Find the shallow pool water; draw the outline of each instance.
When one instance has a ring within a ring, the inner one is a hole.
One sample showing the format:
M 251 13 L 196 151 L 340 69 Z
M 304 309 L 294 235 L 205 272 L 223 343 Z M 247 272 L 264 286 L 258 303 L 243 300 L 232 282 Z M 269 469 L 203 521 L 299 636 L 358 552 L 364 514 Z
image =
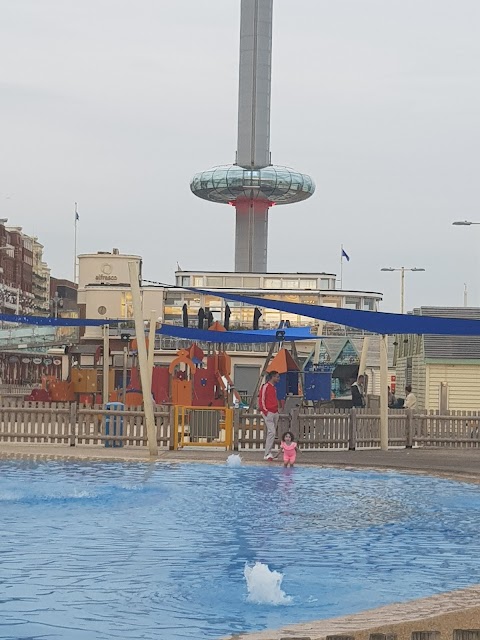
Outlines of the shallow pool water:
M 480 487 L 436 478 L 387 472 L 350 471 L 314 468 L 234 467 L 194 464 L 81 463 L 0 461 L 0 638 L 89 640 L 95 639 L 187 639 L 216 638 L 240 631 L 278 627 L 282 624 L 335 616 L 480 583 Z M 244 567 L 259 562 L 284 575 L 281 587 L 286 596 L 278 606 L 250 601 Z

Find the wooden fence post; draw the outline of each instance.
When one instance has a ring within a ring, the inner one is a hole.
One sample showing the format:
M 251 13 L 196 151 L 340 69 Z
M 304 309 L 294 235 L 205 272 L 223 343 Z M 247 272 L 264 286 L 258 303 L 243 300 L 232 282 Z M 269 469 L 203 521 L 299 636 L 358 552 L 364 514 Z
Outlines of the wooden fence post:
M 77 403 L 73 402 L 70 405 L 70 426 L 69 424 L 70 430 L 70 439 L 69 441 L 71 447 L 76 446 L 76 438 L 77 416 Z
M 176 406 L 172 405 L 170 406 L 169 415 L 170 435 L 169 446 L 169 450 L 173 450 L 174 448 L 174 440 L 177 436 L 175 433 L 175 407 Z
M 413 409 L 407 409 L 406 414 L 406 431 L 405 435 L 406 437 L 406 441 L 405 445 L 407 449 L 412 448 L 413 444 Z
M 240 409 L 235 407 L 233 415 L 233 450 L 238 452 L 239 441 L 238 443 L 239 436 L 240 414 Z
M 293 433 L 295 441 L 299 442 L 298 441 L 299 437 L 299 420 L 300 408 L 296 407 L 290 410 L 290 428 L 289 430 Z
M 348 429 L 348 449 L 353 452 L 356 448 L 356 439 L 357 417 L 355 408 L 351 408 L 349 416 Z

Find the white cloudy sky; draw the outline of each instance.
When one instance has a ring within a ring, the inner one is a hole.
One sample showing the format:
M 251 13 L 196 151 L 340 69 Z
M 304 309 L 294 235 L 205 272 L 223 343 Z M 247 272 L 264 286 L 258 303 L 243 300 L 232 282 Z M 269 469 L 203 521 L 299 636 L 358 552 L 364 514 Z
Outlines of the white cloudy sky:
M 38 236 L 46 246 L 46 258 L 58 277 L 73 277 L 73 203 L 78 200 L 80 253 L 114 248 L 144 255 L 144 277 L 171 282 L 177 260 L 183 269 L 233 269 L 234 210 L 194 198 L 188 187 L 193 173 L 234 159 L 236 139 L 239 0 L 0 0 L 0 216 Z M 380 273 L 381 266 L 420 266 L 428 271 L 407 276 L 407 305 L 463 305 L 463 283 L 468 282 L 470 304 L 480 306 L 480 227 L 451 227 L 453 219 L 480 220 L 480 2 L 476 0 L 274 0 L 272 160 L 311 174 L 317 184 L 316 194 L 306 203 L 273 209 L 270 214 L 269 271 L 338 271 L 341 242 L 352 258 L 343 273 L 346 288 L 385 291 L 384 311 L 399 309 L 399 274 Z

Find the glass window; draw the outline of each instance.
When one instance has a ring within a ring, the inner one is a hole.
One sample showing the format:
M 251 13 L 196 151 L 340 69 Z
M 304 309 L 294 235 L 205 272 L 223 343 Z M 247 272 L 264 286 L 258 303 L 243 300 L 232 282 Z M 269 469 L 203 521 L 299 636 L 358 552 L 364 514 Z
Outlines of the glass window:
M 203 276 L 194 276 L 193 279 L 193 285 L 196 287 L 200 287 L 204 286 L 204 280 Z
M 300 282 L 300 287 L 304 289 L 316 289 L 317 285 L 317 280 L 315 279 L 301 279 Z
M 132 296 L 131 292 L 122 292 L 121 301 L 121 318 L 133 318 L 133 305 Z
M 182 276 L 182 286 L 190 286 L 190 276 Z
M 298 279 L 288 279 L 282 281 L 282 288 L 287 289 L 296 289 L 299 287 L 299 283 Z
M 375 302 L 374 299 L 363 299 L 363 309 L 371 311 L 374 310 L 374 306 Z
M 281 287 L 281 280 L 279 279 L 267 278 L 264 280 L 264 284 L 265 288 L 276 289 L 280 289 Z
M 223 285 L 223 278 L 218 276 L 207 276 L 206 281 L 207 286 L 214 287 L 222 287 Z
M 320 288 L 323 289 L 327 289 L 334 288 L 330 286 L 331 280 L 327 278 L 321 278 L 320 281 Z
M 346 297 L 344 307 L 348 309 L 360 309 L 360 298 L 354 297 Z
M 251 288 L 260 288 L 260 278 L 258 277 L 244 277 L 244 287 Z

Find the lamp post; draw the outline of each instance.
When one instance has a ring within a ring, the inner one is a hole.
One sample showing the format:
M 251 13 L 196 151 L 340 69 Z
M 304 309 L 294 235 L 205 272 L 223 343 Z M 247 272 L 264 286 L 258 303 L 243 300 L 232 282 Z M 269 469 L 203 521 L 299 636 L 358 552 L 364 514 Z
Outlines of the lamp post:
M 456 221 L 452 222 L 453 227 L 454 226 L 463 226 L 480 225 L 480 222 L 465 220 L 461 221 Z M 464 283 L 464 307 L 467 307 L 467 285 L 468 284 Z
M 59 296 L 57 291 L 55 291 L 55 293 L 52 299 L 51 300 L 52 309 L 54 318 L 58 318 L 58 314 L 59 308 L 63 308 L 63 299 Z
M 405 271 L 416 272 L 423 272 L 426 270 L 423 268 L 414 267 L 412 268 L 407 268 L 402 266 L 398 268 L 387 267 L 381 268 L 381 271 L 388 272 L 392 272 L 399 271 L 401 274 L 401 299 L 400 310 L 401 314 L 404 314 L 405 300 Z

